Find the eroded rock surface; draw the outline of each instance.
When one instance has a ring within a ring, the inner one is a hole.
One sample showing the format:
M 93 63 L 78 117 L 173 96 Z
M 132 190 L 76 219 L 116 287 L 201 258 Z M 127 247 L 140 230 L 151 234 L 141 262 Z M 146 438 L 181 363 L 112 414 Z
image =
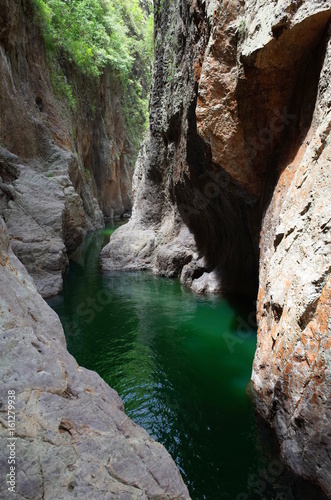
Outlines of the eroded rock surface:
M 189 494 L 172 459 L 163 446 L 152 440 L 146 432 L 135 424 L 125 415 L 123 404 L 118 395 L 95 373 L 78 366 L 75 360 L 67 351 L 63 331 L 58 317 L 48 306 L 37 292 L 29 275 L 11 250 L 9 238 L 5 225 L 0 218 L 0 335 L 1 355 L 0 374 L 1 378 L 0 397 L 0 495 L 2 499 L 66 500 L 71 498 L 90 499 L 189 499 Z M 16 418 L 16 494 L 8 491 L 5 476 L 9 472 L 6 452 L 9 434 L 7 415 L 8 390 L 16 392 L 15 408 Z
M 188 2 L 156 2 L 156 56 L 150 115 L 150 133 L 136 168 L 133 217 L 129 225 L 115 232 L 102 254 L 103 268 L 108 269 L 148 268 L 165 275 L 178 276 L 196 291 L 237 291 L 250 294 L 258 293 L 258 345 L 252 377 L 256 395 L 257 408 L 276 430 L 284 459 L 296 473 L 316 481 L 331 498 L 330 354 L 330 101 L 330 30 L 331 8 L 329 2 L 285 0 L 277 3 L 264 0 Z M 189 233 L 179 248 L 175 241 L 186 226 Z
M 283 164 L 283 168 L 263 222 L 261 244 L 260 287 L 258 301 L 258 319 L 259 323 L 258 344 L 252 378 L 257 397 L 258 410 L 274 425 L 280 441 L 283 455 L 296 473 L 317 480 L 331 498 L 331 464 L 330 457 L 331 435 L 331 399 L 330 395 L 331 373 L 331 209 L 330 201 L 331 185 L 331 146 L 330 141 L 331 119 L 331 93 L 329 84 L 331 76 L 331 44 L 329 39 L 320 79 L 316 104 L 310 129 L 304 140 Z
M 137 164 L 133 182 L 134 205 L 132 219 L 127 226 L 114 234 L 110 244 L 102 253 L 103 269 L 122 268 L 147 268 L 164 275 L 180 276 L 183 269 L 190 261 L 194 264 L 205 257 L 205 271 L 209 273 L 230 259 L 233 263 L 222 273 L 222 290 L 244 290 L 249 293 L 256 290 L 256 284 L 258 245 L 258 239 L 252 236 L 256 223 L 254 217 L 260 210 L 257 197 L 241 187 L 222 169 L 212 161 L 210 146 L 198 135 L 195 111 L 202 65 L 210 34 L 213 10 L 207 13 L 205 4 L 201 2 L 184 2 L 177 0 L 162 6 L 156 4 L 156 56 L 154 77 L 151 95 L 150 133 Z M 180 235 L 185 225 L 190 234 L 184 243 Z M 169 264 L 169 273 L 165 267 L 165 254 Z M 119 254 L 120 247 L 126 250 Z
M 93 86 L 72 67 L 66 68 L 67 76 L 75 84 L 77 96 L 74 110 L 64 94 L 55 89 L 63 87 L 65 80 L 63 68 L 57 67 L 47 59 L 44 42 L 31 0 L 20 2 L 0 0 L 0 140 L 1 214 L 6 220 L 9 232 L 13 240 L 13 249 L 29 270 L 40 293 L 47 296 L 57 293 L 62 289 L 62 274 L 68 255 L 78 247 L 87 231 L 102 227 L 105 217 L 110 218 L 131 209 L 131 170 L 132 153 L 127 143 L 121 101 L 121 88 L 110 73 L 105 72 L 98 85 Z

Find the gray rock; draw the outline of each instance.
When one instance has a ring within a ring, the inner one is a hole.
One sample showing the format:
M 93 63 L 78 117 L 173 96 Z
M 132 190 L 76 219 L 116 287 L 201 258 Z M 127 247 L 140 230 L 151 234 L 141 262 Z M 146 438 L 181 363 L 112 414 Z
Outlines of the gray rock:
M 329 498 L 331 494 L 330 428 L 331 416 L 330 384 L 331 380 L 331 324 L 330 320 L 331 302 L 331 207 L 329 201 L 331 189 L 331 157 L 330 138 L 331 116 L 330 110 L 331 94 L 329 83 L 331 76 L 331 43 L 328 35 L 324 62 L 319 79 L 316 101 L 311 123 L 304 140 L 296 155 L 281 174 L 264 219 L 261 244 L 260 285 L 258 308 L 259 325 L 257 351 L 255 357 L 252 378 L 256 394 L 257 408 L 275 429 L 281 444 L 281 451 L 287 462 L 296 473 L 318 482 Z
M 62 289 L 62 274 L 67 263 L 66 248 L 64 244 L 64 230 L 65 196 L 59 181 L 55 178 L 49 178 L 35 171 L 29 167 L 17 164 L 16 168 L 18 177 L 11 183 L 1 183 L 0 188 L 3 198 L 8 203 L 2 202 L 2 211 L 11 239 L 12 247 L 15 253 L 26 266 L 34 280 L 39 292 L 45 296 L 54 295 Z
M 285 462 L 298 474 L 317 483 L 331 497 L 330 426 L 331 419 L 330 376 L 330 260 L 330 144 L 331 116 L 330 2 L 318 0 L 308 2 L 255 0 L 243 2 L 190 2 L 183 8 L 182 2 L 175 0 L 159 11 L 156 18 L 155 67 L 151 96 L 149 134 L 138 161 L 134 177 L 134 203 L 132 220 L 128 226 L 113 234 L 103 254 L 103 267 L 108 268 L 116 258 L 117 250 L 126 244 L 126 253 L 116 261 L 116 268 L 147 268 L 168 276 L 181 276 L 181 281 L 199 292 L 226 290 L 258 296 L 258 342 L 252 377 L 258 410 L 276 430 Z M 185 225 L 188 229 L 187 244 L 175 242 Z M 139 247 L 138 243 L 148 231 L 154 244 Z
M 248 292 L 256 289 L 257 281 L 254 277 L 254 269 L 257 275 L 258 249 L 258 238 L 251 236 L 260 218 L 260 210 L 257 199 L 238 185 L 218 166 L 212 166 L 209 146 L 198 136 L 195 110 L 198 93 L 198 83 L 204 54 L 209 38 L 209 24 L 203 2 L 194 2 L 188 9 L 180 8 L 180 2 L 174 1 L 165 9 L 161 9 L 157 22 L 156 57 L 151 96 L 149 134 L 139 156 L 133 179 L 133 190 L 134 204 L 132 218 L 128 226 L 117 231 L 111 237 L 110 242 L 102 254 L 102 265 L 104 269 L 146 268 L 166 276 L 181 276 L 182 270 L 196 252 L 205 258 L 208 271 L 222 266 L 223 274 L 223 285 L 229 290 L 237 290 L 246 287 Z M 148 246 L 143 245 L 140 252 L 137 242 L 146 237 L 154 243 Z M 178 238 L 182 231 L 186 231 L 188 241 L 178 244 Z M 117 256 L 119 251 L 123 258 Z
M 222 286 L 222 281 L 220 276 L 218 272 L 215 270 L 209 273 L 206 272 L 199 278 L 194 279 L 192 283 L 192 289 L 197 293 L 217 294 L 221 293 L 224 289 Z
M 0 337 L 1 353 L 0 374 L 2 383 L 0 390 L 0 498 L 46 500 L 75 498 L 86 499 L 189 499 L 189 494 L 172 459 L 165 449 L 125 415 L 123 404 L 118 395 L 95 373 L 78 366 L 74 358 L 67 352 L 64 335 L 59 319 L 38 294 L 30 276 L 11 250 L 9 238 L 4 222 L 0 219 Z M 15 390 L 16 436 L 16 495 L 8 491 L 6 481 L 8 467 L 6 450 L 9 434 L 7 415 L 9 390 Z
M 63 288 L 61 274 L 67 262 L 67 255 L 76 249 L 86 232 L 103 227 L 105 217 L 120 216 L 123 212 L 131 210 L 131 189 L 132 165 L 137 156 L 136 146 L 128 144 L 126 123 L 122 103 L 123 88 L 112 71 L 106 70 L 97 85 L 93 85 L 80 74 L 73 71 L 70 64 L 64 69 L 54 61 L 50 66 L 46 53 L 42 31 L 35 14 L 35 8 L 31 0 L 22 3 L 0 0 L 0 110 L 0 133 L 1 137 L 0 160 L 0 175 L 1 179 L 0 212 L 7 219 L 9 231 L 13 231 L 13 247 L 33 277 L 40 292 L 45 296 L 57 293 Z M 75 90 L 70 104 L 67 99 L 68 90 L 63 89 L 63 82 L 70 83 Z

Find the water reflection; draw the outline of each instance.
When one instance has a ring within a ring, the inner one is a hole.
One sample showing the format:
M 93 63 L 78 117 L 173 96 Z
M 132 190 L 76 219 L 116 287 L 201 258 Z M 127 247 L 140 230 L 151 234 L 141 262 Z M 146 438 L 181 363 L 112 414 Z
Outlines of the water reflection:
M 197 297 L 175 280 L 163 279 L 148 273 L 114 273 L 102 274 L 99 269 L 99 252 L 109 235 L 99 232 L 88 236 L 81 247 L 73 256 L 66 276 L 63 294 L 49 301 L 63 321 L 69 350 L 81 365 L 97 371 L 122 397 L 128 415 L 168 449 L 179 467 L 193 499 L 219 500 L 274 499 L 319 499 L 307 489 L 299 491 L 279 461 L 278 450 L 271 447 L 264 431 L 262 433 L 246 391 L 256 344 L 256 333 L 252 319 L 253 305 L 236 301 L 236 306 L 221 298 Z

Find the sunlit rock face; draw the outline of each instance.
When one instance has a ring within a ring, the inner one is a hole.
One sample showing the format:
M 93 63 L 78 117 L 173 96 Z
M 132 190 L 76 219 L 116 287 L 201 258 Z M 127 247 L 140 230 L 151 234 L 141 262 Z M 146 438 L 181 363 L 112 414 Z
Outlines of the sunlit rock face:
M 317 480 L 327 493 L 331 494 L 331 466 L 330 462 L 331 428 L 331 400 L 330 393 L 331 371 L 331 284 L 330 280 L 331 260 L 331 236 L 330 232 L 331 210 L 330 200 L 331 178 L 331 153 L 330 140 L 331 118 L 330 106 L 331 48 L 328 32 L 324 30 L 320 44 L 313 55 L 310 63 L 316 67 L 322 59 L 322 68 L 316 89 L 317 93 L 310 126 L 289 145 L 279 164 L 279 176 L 263 221 L 261 241 L 260 286 L 258 300 L 258 319 L 259 323 L 258 346 L 253 369 L 253 385 L 256 391 L 258 409 L 274 425 L 281 443 L 282 452 L 296 473 Z M 306 82 L 306 102 L 309 101 L 310 82 Z M 312 69 L 307 74 L 308 80 L 315 76 Z M 295 113 L 304 110 L 303 104 Z
M 120 88 L 106 71 L 98 86 L 92 87 L 70 67 L 68 72 L 79 90 L 76 111 L 70 108 L 66 99 L 58 95 L 54 86 L 54 71 L 47 62 L 43 38 L 34 14 L 31 1 L 15 2 L 8 0 L 0 0 L 0 197 L 1 213 L 7 223 L 14 250 L 32 275 L 41 294 L 47 296 L 57 293 L 62 289 L 62 273 L 67 261 L 67 257 L 81 242 L 86 231 L 103 226 L 104 216 L 120 215 L 131 208 L 131 176 L 128 162 L 126 134 L 120 99 Z
M 214 29 L 213 9 L 200 2 L 183 2 L 176 0 L 163 6 L 155 5 L 156 37 L 155 48 L 156 54 L 150 106 L 150 120 L 149 135 L 139 157 L 133 180 L 134 205 L 132 218 L 127 227 L 117 231 L 102 254 L 103 269 L 126 269 L 147 268 L 164 275 L 181 276 L 182 281 L 191 284 L 205 273 L 214 282 L 210 289 L 216 290 L 241 291 L 254 295 L 257 289 L 258 259 L 258 233 L 261 216 L 261 207 L 258 197 L 239 184 L 223 167 L 213 161 L 211 145 L 198 134 L 196 106 L 204 70 L 204 61 Z M 236 51 L 237 39 L 234 33 L 232 51 Z M 193 275 L 187 273 L 189 263 L 195 270 Z M 196 284 L 195 288 L 202 291 L 209 287 Z
M 189 500 L 189 495 L 175 464 L 163 446 L 152 440 L 145 430 L 136 425 L 125 415 L 123 404 L 116 391 L 110 388 L 96 373 L 80 367 L 66 349 L 66 342 L 59 318 L 41 298 L 25 268 L 11 250 L 9 236 L 4 222 L 0 217 L 0 336 L 1 354 L 0 375 L 1 379 L 0 398 L 0 443 L 4 451 L 8 443 L 9 431 L 7 418 L 8 406 L 8 391 L 15 391 L 16 434 L 15 446 L 17 462 L 15 472 L 15 498 L 66 499 L 73 495 L 77 498 L 156 499 Z M 0 498 L 10 498 L 6 479 L 9 469 L 7 454 L 1 453 L 0 472 L 3 478 L 0 482 Z
M 331 496 L 330 333 L 330 146 L 331 114 L 330 5 L 322 1 L 300 2 L 289 1 L 207 2 L 177 2 L 163 2 L 163 9 L 156 1 L 156 55 L 150 114 L 150 132 L 136 167 L 134 178 L 134 211 L 130 223 L 116 232 L 102 254 L 103 269 L 151 269 L 164 275 L 179 276 L 197 292 L 237 291 L 249 294 L 258 293 L 258 343 L 252 377 L 257 408 L 276 430 L 284 458 L 295 472 L 316 482 Z

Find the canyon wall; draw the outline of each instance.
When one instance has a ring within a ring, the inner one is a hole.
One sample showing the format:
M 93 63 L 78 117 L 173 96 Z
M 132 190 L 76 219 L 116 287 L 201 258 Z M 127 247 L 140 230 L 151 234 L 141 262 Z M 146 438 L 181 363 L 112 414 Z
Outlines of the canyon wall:
M 1 351 L 0 380 L 0 498 L 37 499 L 99 498 L 110 499 L 189 499 L 189 493 L 174 462 L 165 449 L 125 415 L 123 404 L 118 395 L 95 373 L 82 368 L 68 352 L 60 320 L 42 298 L 59 292 L 62 287 L 62 275 L 68 260 L 68 254 L 77 248 L 87 231 L 104 226 L 104 219 L 130 210 L 131 163 L 134 157 L 134 147 L 128 141 L 122 106 L 123 88 L 109 69 L 96 83 L 81 75 L 66 59 L 57 69 L 46 52 L 39 22 L 30 0 L 14 1 L 0 0 L 0 289 L 0 339 Z M 13 484 L 7 482 L 13 461 L 7 462 L 14 445 L 15 449 L 15 492 L 8 490 Z M 8 416 L 13 407 L 17 419 L 14 434 Z M 69 92 L 68 80 L 76 90 L 75 97 Z
M 0 297 L 1 386 L 0 391 L 0 495 L 2 499 L 65 500 L 69 498 L 122 499 L 189 499 L 189 495 L 175 464 L 163 446 L 152 440 L 146 431 L 135 424 L 125 415 L 123 404 L 118 395 L 95 373 L 78 366 L 74 358 L 68 353 L 60 320 L 38 293 L 27 271 L 11 250 L 9 234 L 3 221 L 0 217 L 0 276 L 1 288 L 7 292 Z M 15 493 L 8 491 L 7 476 L 10 472 L 8 444 L 15 444 Z M 13 410 L 10 403 L 14 403 L 16 417 L 15 440 L 8 441 L 12 428 L 8 424 L 8 409 Z M 8 390 L 11 396 L 15 390 L 15 398 L 8 400 Z
M 102 257 L 104 269 L 151 269 L 166 276 L 181 276 L 182 282 L 188 283 L 197 291 L 210 290 L 244 291 L 249 294 L 255 294 L 257 287 L 258 251 L 258 239 L 257 234 L 261 218 L 261 205 L 256 192 L 248 189 L 212 159 L 213 151 L 208 141 L 204 141 L 199 133 L 196 112 L 199 84 L 203 80 L 204 62 L 212 40 L 213 8 L 204 3 L 174 1 L 155 6 L 155 66 L 153 83 L 151 92 L 149 136 L 138 160 L 133 180 L 134 205 L 132 218 L 127 227 L 117 231 L 110 245 L 103 250 Z M 228 42 L 233 64 L 236 64 L 237 28 L 232 27 Z M 235 21 L 238 17 L 238 11 L 228 14 Z M 230 21 L 224 12 L 224 23 Z
M 319 69 L 322 60 L 322 68 L 318 82 L 316 100 L 309 129 L 297 139 L 280 159 L 278 180 L 263 220 L 261 242 L 260 285 L 258 299 L 258 345 L 254 363 L 252 379 L 259 411 L 275 428 L 281 444 L 281 450 L 290 466 L 297 474 L 317 480 L 327 494 L 331 496 L 331 397 L 330 393 L 331 371 L 331 208 L 330 200 L 331 186 L 331 146 L 330 141 L 331 119 L 331 91 L 330 87 L 331 69 L 331 58 L 330 27 L 323 34 L 321 42 L 309 63 Z M 304 106 L 309 100 L 308 96 L 300 108 L 302 124 L 304 120 Z M 317 77 L 309 68 L 307 78 Z M 311 90 L 307 81 L 306 92 Z
M 330 372 L 331 368 L 330 281 L 330 186 L 330 132 L 331 126 L 330 103 L 330 29 L 331 5 L 321 0 L 311 2 L 288 0 L 273 2 L 264 0 L 232 1 L 188 1 L 174 0 L 155 3 L 156 57 L 151 99 L 149 135 L 140 154 L 133 179 L 134 206 L 132 218 L 128 225 L 116 231 L 102 253 L 103 269 L 149 269 L 166 276 L 178 276 L 196 291 L 238 292 L 253 295 L 258 292 L 258 342 L 252 377 L 252 385 L 258 410 L 276 431 L 284 460 L 298 474 L 319 484 L 331 498 Z
M 13 250 L 30 272 L 40 293 L 45 297 L 59 292 L 62 287 L 62 274 L 67 262 L 67 256 L 79 245 L 87 231 L 103 226 L 104 216 L 109 218 L 131 209 L 131 184 L 133 152 L 128 143 L 121 101 L 123 90 L 117 79 L 109 69 L 99 80 L 94 81 L 80 75 L 74 65 L 64 59 L 61 67 L 47 55 L 39 21 L 31 1 L 13 2 L 6 0 L 0 0 L 0 142 L 0 211 L 6 222 L 11 238 Z M 69 79 L 76 95 L 72 95 Z

